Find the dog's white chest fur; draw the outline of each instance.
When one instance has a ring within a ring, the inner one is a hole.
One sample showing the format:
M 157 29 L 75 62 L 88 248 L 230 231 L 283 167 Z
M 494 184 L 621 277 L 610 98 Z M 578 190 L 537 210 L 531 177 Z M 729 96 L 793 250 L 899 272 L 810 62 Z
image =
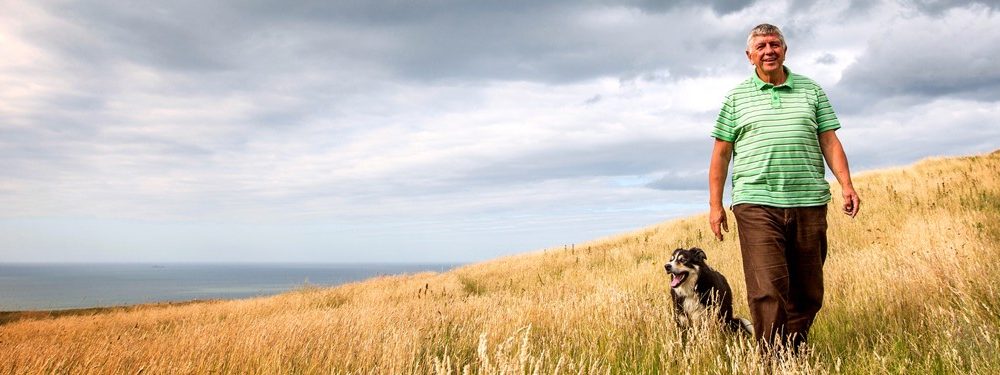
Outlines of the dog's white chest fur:
M 703 305 L 700 301 L 700 296 L 695 289 L 695 285 L 697 282 L 697 274 L 692 274 L 683 284 L 673 289 L 677 296 L 683 298 L 682 309 L 683 313 L 677 319 L 681 326 L 687 327 L 695 325 L 702 321 L 707 310 L 707 306 Z

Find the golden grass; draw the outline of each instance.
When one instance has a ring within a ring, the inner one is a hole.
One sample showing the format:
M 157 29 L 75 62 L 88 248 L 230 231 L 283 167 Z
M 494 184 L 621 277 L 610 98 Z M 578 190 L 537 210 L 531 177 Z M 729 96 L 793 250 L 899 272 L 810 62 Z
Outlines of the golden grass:
M 725 334 L 717 327 L 703 327 L 698 336 L 684 345 L 673 323 L 669 292 L 662 265 L 675 247 L 703 247 L 712 265 L 727 275 L 735 290 L 736 314 L 747 316 L 742 269 L 734 232 L 721 244 L 711 239 L 705 215 L 668 222 L 627 234 L 575 246 L 507 257 L 446 272 L 387 277 L 330 288 L 307 288 L 268 298 L 116 310 L 94 315 L 31 318 L 0 324 L 0 373 L 359 373 L 727 373 L 991 373 L 1000 367 L 1000 272 L 994 265 L 1000 254 L 1000 152 L 973 157 L 926 160 L 912 167 L 856 176 L 856 186 L 863 198 L 862 213 L 853 221 L 830 207 L 830 254 L 826 268 L 827 297 L 811 335 L 812 351 L 801 357 L 760 360 L 747 338 Z

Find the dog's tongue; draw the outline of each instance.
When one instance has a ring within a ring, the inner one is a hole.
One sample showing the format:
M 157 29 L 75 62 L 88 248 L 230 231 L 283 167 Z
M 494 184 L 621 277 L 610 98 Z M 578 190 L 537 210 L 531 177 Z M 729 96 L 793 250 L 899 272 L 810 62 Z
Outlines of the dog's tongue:
M 672 288 L 676 287 L 681 283 L 682 279 L 682 275 L 680 274 L 674 274 L 671 282 L 671 286 Z

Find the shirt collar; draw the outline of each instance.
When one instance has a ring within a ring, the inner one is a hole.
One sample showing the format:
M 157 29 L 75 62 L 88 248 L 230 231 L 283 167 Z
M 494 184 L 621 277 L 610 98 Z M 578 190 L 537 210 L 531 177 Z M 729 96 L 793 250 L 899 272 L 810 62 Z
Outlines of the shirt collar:
M 756 69 L 751 73 L 752 81 L 758 90 L 766 88 L 777 87 L 787 87 L 790 89 L 794 89 L 793 82 L 791 77 L 792 73 L 789 68 L 783 65 L 783 69 L 786 75 L 786 81 L 780 85 L 776 86 L 761 80 L 756 73 Z

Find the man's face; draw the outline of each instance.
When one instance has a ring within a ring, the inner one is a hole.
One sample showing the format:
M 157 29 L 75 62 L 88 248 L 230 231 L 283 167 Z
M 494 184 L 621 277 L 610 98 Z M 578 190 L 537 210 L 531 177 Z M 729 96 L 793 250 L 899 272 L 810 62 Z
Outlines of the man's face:
M 782 69 L 783 64 L 785 57 L 785 47 L 777 35 L 754 36 L 750 44 L 750 49 L 746 52 L 747 56 L 751 63 L 757 67 L 757 69 L 765 73 L 772 73 Z

